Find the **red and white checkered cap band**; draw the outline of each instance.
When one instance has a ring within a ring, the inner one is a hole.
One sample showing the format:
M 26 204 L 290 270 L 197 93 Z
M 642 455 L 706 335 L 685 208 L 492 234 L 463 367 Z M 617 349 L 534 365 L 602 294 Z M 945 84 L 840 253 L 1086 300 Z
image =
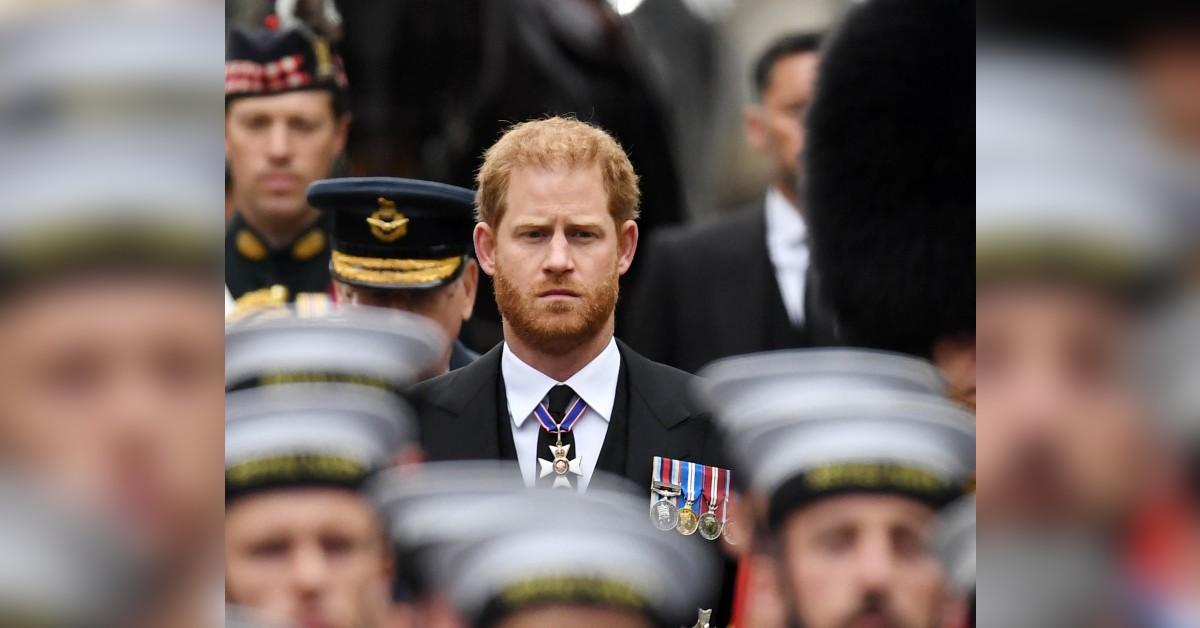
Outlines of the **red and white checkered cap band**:
M 250 61 L 227 61 L 225 67 L 225 94 L 253 94 L 278 92 L 308 87 L 314 83 L 314 78 L 309 72 L 305 71 L 303 55 L 293 54 L 265 64 L 261 64 Z M 347 79 L 339 59 L 334 63 L 335 71 L 335 85 L 344 88 L 347 84 Z

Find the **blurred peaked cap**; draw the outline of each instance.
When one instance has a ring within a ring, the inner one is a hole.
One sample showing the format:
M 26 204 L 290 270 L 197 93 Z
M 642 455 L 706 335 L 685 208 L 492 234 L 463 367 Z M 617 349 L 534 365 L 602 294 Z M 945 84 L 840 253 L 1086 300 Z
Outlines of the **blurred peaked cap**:
M 846 344 L 927 356 L 938 339 L 973 335 L 975 321 L 973 260 L 974 236 L 972 154 L 975 120 L 971 110 L 975 37 L 973 4 L 962 0 L 873 0 L 854 5 L 828 38 L 822 52 L 814 99 L 807 113 L 804 158 L 806 207 L 818 293 L 833 313 Z
M 485 624 L 530 606 L 552 604 L 597 604 L 639 613 L 663 625 L 679 625 L 695 621 L 696 610 L 713 588 L 718 567 L 715 556 L 694 539 L 675 534 L 664 534 L 646 523 L 645 496 L 598 494 L 587 493 L 534 491 L 492 505 L 523 514 L 510 520 L 477 541 L 458 548 L 448 562 L 448 597 L 469 619 Z M 486 516 L 477 519 L 486 525 Z
M 958 500 L 941 515 L 936 536 L 936 544 L 937 552 L 945 567 L 949 582 L 959 593 L 968 594 L 976 587 L 976 498 L 972 495 Z
M 464 188 L 430 181 L 385 177 L 322 179 L 309 185 L 307 196 L 309 205 L 333 215 L 331 273 L 337 279 L 349 284 L 368 288 L 421 289 L 435 288 L 452 282 L 460 276 L 467 256 L 472 252 L 474 222 L 474 192 Z
M 270 95 L 299 90 L 325 89 L 342 96 L 349 85 L 341 59 L 333 51 L 329 42 L 300 25 L 273 30 L 264 28 L 252 29 L 236 28 L 231 31 L 226 47 L 225 84 L 226 98 Z
M 975 467 L 975 435 L 973 415 L 947 399 L 936 372 L 928 363 L 909 357 L 864 350 L 820 349 L 765 354 L 721 361 L 700 372 L 709 396 L 714 398 L 717 418 L 744 479 L 753 491 L 769 499 L 771 521 L 778 522 L 786 513 L 821 497 L 850 492 L 885 492 L 909 495 L 938 507 L 963 493 Z
M 1170 222 L 1175 185 L 1165 154 L 1154 144 L 1133 86 L 1115 70 L 1059 51 L 1014 49 L 984 46 L 976 59 L 976 264 L 978 280 L 986 281 L 1016 276 L 1064 278 L 1124 290 L 1135 290 L 1159 280 L 1176 248 Z
M 145 564 L 141 562 L 135 549 L 112 523 L 82 509 L 78 504 L 66 502 L 46 491 L 39 491 L 37 482 L 19 481 L 15 476 L 5 475 L 0 481 L 0 559 L 0 625 L 64 627 L 113 628 L 125 625 L 138 603 L 147 597 Z
M 700 372 L 697 393 L 704 405 L 715 412 L 720 423 L 728 429 L 737 429 L 745 416 L 752 416 L 757 408 L 768 402 L 771 394 L 783 390 L 798 394 L 837 400 L 852 398 L 869 390 L 889 390 L 944 395 L 946 390 L 945 384 L 936 368 L 928 362 L 905 354 L 861 349 L 821 348 L 767 352 L 723 359 L 712 363 Z
M 72 274 L 129 264 L 155 269 L 179 266 L 219 276 L 222 221 L 210 209 L 221 200 L 212 182 L 220 163 L 220 145 L 212 138 L 201 137 L 185 129 L 156 136 L 112 130 L 7 140 L 0 129 L 0 142 L 7 150 L 0 158 L 0 186 L 6 191 L 0 202 L 0 265 L 5 273 L 25 278 Z
M 388 391 L 368 386 L 339 383 L 300 383 L 268 386 L 232 392 L 226 396 L 225 460 L 227 496 L 261 488 L 292 485 L 331 484 L 356 487 L 372 473 L 390 464 L 396 454 L 415 442 L 416 419 L 410 407 L 398 396 Z
M 243 386 L 249 382 L 294 381 L 308 380 L 382 382 L 394 388 L 401 388 L 413 383 L 433 366 L 444 352 L 444 335 L 434 323 L 418 315 L 387 309 L 362 306 L 338 306 L 309 317 L 293 307 L 257 310 L 233 321 L 226 327 L 225 350 L 225 369 L 227 386 L 233 388 Z
M 537 525 L 573 527 L 582 510 L 591 509 L 591 521 L 610 520 L 615 524 L 644 515 L 644 501 L 633 487 L 599 472 L 584 494 L 526 488 L 516 463 L 503 461 L 454 461 L 391 469 L 374 477 L 366 489 L 388 523 L 388 529 L 404 564 L 400 570 L 411 576 L 418 589 L 446 587 L 448 559 L 464 544 L 482 539 L 501 530 L 531 525 L 531 511 L 538 514 Z M 559 504 L 566 504 L 564 511 L 556 510 Z

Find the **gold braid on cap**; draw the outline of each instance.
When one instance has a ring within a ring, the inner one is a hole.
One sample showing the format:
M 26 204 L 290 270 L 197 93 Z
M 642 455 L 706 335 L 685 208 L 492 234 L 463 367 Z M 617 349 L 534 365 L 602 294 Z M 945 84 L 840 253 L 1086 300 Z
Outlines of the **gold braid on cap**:
M 395 259 L 353 256 L 334 251 L 331 260 L 334 273 L 340 277 L 350 281 L 399 286 L 418 285 L 446 279 L 454 274 L 462 262 L 461 256 L 437 259 Z

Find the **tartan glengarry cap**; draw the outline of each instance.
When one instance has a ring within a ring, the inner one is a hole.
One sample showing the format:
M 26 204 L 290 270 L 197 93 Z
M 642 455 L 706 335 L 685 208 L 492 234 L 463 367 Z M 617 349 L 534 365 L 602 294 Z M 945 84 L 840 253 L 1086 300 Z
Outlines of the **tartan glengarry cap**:
M 429 181 L 387 177 L 330 178 L 314 182 L 308 188 L 307 199 L 310 205 L 333 216 L 331 274 L 337 280 L 360 287 L 390 289 L 431 289 L 450 283 L 459 277 L 472 250 L 474 219 L 474 192 L 465 188 Z
M 342 98 L 349 85 L 342 61 L 333 51 L 330 42 L 301 26 L 295 26 L 279 30 L 235 28 L 230 34 L 227 46 L 225 69 L 225 89 L 226 101 L 239 97 L 271 95 L 298 90 L 327 90 Z

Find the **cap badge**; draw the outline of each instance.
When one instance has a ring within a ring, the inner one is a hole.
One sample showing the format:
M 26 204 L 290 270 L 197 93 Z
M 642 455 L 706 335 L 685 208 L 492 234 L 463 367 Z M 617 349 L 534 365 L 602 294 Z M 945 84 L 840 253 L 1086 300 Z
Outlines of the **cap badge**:
M 379 240 L 385 242 L 392 242 L 406 235 L 409 219 L 396 210 L 394 201 L 379 196 L 377 200 L 380 208 L 366 219 L 372 233 Z

